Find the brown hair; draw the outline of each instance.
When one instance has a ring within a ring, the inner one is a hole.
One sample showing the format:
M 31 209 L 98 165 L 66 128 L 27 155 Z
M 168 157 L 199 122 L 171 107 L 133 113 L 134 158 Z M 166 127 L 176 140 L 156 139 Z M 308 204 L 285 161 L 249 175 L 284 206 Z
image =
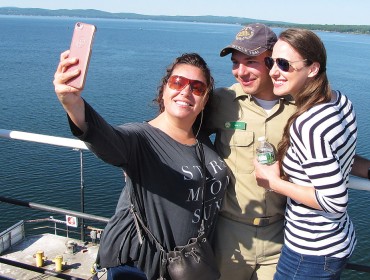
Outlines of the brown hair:
M 278 39 L 287 43 L 292 47 L 306 60 L 305 64 L 308 66 L 315 62 L 319 63 L 320 67 L 318 73 L 307 81 L 305 85 L 295 97 L 295 102 L 298 110 L 290 117 L 284 129 L 283 137 L 278 146 L 278 158 L 281 162 L 290 145 L 290 135 L 289 131 L 292 124 L 299 116 L 312 107 L 317 104 L 326 103 L 330 101 L 332 96 L 330 85 L 326 73 L 326 66 L 327 58 L 325 46 L 319 37 L 312 31 L 304 29 L 291 28 L 284 31 L 279 35 Z
M 163 96 L 163 92 L 166 85 L 173 71 L 178 64 L 184 64 L 191 65 L 197 67 L 202 70 L 206 80 L 207 89 L 205 94 L 212 94 L 214 87 L 214 80 L 209 69 L 207 64 L 203 58 L 199 54 L 195 53 L 185 53 L 180 56 L 176 58 L 172 64 L 167 67 L 165 76 L 161 80 L 160 84 L 158 87 L 158 93 L 156 97 L 153 102 L 159 104 L 159 113 L 162 113 L 164 111 Z

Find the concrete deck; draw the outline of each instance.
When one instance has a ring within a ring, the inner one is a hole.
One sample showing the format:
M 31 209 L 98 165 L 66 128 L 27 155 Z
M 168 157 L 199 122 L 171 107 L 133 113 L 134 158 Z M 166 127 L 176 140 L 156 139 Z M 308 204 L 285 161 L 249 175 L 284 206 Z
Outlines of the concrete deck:
M 50 234 L 39 235 L 26 237 L 26 239 L 15 245 L 6 251 L 0 256 L 4 261 L 0 263 L 0 279 L 15 279 L 19 280 L 42 279 L 106 279 L 106 272 L 100 272 L 96 275 L 92 274 L 91 269 L 95 261 L 96 255 L 98 250 L 98 246 L 90 243 L 85 244 L 78 240 Z M 39 271 L 37 272 L 30 270 L 3 263 L 7 260 L 22 263 L 27 267 L 42 270 L 46 269 L 45 273 Z M 44 256 L 47 258 L 44 262 L 42 268 L 37 268 L 35 254 L 40 250 L 44 252 Z M 63 256 L 62 271 L 55 273 L 56 266 L 54 262 L 56 256 Z M 70 242 L 75 242 L 74 251 L 65 245 Z

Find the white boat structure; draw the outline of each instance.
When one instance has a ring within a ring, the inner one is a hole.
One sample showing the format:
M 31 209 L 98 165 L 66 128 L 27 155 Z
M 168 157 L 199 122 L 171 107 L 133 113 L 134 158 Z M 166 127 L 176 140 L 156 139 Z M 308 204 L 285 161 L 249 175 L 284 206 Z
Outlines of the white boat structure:
M 106 223 L 108 222 L 109 218 L 84 213 L 83 152 L 89 150 L 81 140 L 10 130 L 0 129 L 0 138 L 33 142 L 43 144 L 71 148 L 80 152 L 81 194 L 81 212 L 74 211 L 33 202 L 23 201 L 12 198 L 0 196 L 0 202 L 31 208 L 51 213 L 58 213 L 66 216 L 66 220 L 58 220 L 51 216 L 45 219 L 16 221 L 14 225 L 6 229 L 2 229 L 0 224 L 0 279 L 72 279 L 76 280 L 89 279 L 106 279 L 106 270 L 94 270 L 94 264 L 99 245 L 100 236 Z M 370 191 L 370 181 L 365 179 L 352 176 L 350 180 L 350 188 L 359 190 Z M 370 273 L 370 265 L 349 263 L 346 268 L 354 271 Z M 26 230 L 25 224 L 37 225 L 41 223 L 48 226 L 34 226 L 30 231 Z M 87 222 L 100 223 L 102 227 L 89 226 Z

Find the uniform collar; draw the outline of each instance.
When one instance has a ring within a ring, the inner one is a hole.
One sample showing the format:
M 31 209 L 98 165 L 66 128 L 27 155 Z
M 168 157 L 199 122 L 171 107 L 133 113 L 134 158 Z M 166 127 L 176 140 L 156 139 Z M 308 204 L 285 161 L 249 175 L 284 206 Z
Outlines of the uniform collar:
M 239 83 L 235 83 L 229 88 L 235 92 L 235 94 L 234 101 L 243 97 L 244 99 L 245 97 L 250 101 L 254 100 L 253 99 L 253 96 L 244 92 L 240 84 Z M 279 98 L 279 102 L 285 102 L 293 104 L 295 103 L 294 100 L 291 95 L 287 95 Z

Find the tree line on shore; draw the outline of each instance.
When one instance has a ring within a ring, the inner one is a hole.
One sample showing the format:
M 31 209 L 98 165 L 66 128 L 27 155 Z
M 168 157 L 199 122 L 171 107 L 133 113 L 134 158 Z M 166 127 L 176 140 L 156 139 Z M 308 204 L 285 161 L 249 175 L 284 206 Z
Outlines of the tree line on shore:
M 260 20 L 256 19 L 237 17 L 225 16 L 167 16 L 163 15 L 159 16 L 151 15 L 144 15 L 132 13 L 113 13 L 91 9 L 81 10 L 83 9 L 77 9 L 71 10 L 65 9 L 51 10 L 47 9 L 31 8 L 0 7 L 0 15 L 37 16 L 51 16 L 85 18 L 101 18 L 124 19 L 154 20 L 169 21 L 197 22 L 210 23 L 238 24 L 243 25 L 259 22 L 267 25 L 271 27 L 287 28 L 292 27 L 304 28 L 306 29 L 331 32 L 353 33 L 364 34 L 370 34 L 370 25 L 336 25 L 324 24 L 326 25 L 318 24 L 301 24 L 277 21 Z

